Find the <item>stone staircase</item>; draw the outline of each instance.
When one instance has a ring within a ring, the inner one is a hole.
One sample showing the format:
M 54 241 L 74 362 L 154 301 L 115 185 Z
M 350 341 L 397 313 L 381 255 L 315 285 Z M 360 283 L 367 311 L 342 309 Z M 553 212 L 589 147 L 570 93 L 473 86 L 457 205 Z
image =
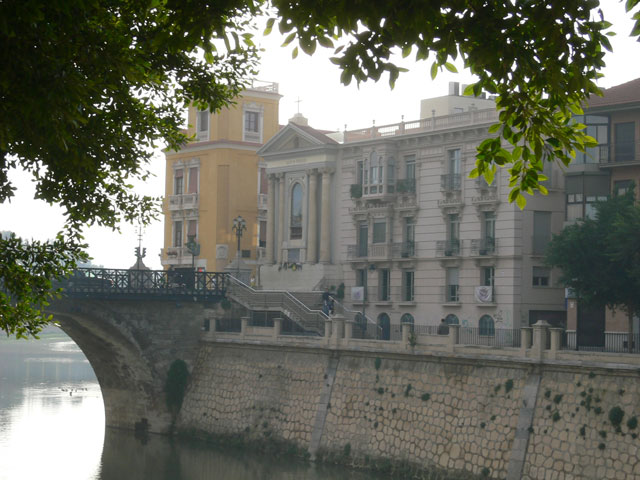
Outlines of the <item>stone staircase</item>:
M 319 305 L 321 305 L 321 293 L 302 293 L 296 291 L 295 295 L 287 291 L 267 290 L 256 290 L 236 278 L 229 276 L 229 284 L 227 288 L 227 297 L 252 311 L 278 311 L 296 323 L 306 331 L 319 335 L 323 335 L 325 321 L 328 317 L 319 309 L 309 308 L 306 303 L 313 306 L 318 305 L 318 295 L 320 299 Z

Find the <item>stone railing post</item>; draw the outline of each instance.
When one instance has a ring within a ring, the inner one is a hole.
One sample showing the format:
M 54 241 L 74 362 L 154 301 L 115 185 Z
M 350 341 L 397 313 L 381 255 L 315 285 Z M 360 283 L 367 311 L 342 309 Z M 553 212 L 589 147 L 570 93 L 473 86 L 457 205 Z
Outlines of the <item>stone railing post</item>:
M 411 332 L 411 331 L 413 324 L 408 322 L 404 322 L 401 324 L 402 342 L 402 343 L 405 349 L 409 349 L 411 347 L 409 344 L 409 339 Z
M 555 359 L 558 351 L 560 350 L 561 344 L 562 332 L 565 330 L 561 328 L 550 328 L 550 353 L 552 358 Z
M 331 318 L 327 318 L 326 320 L 325 318 L 324 338 L 324 342 L 328 344 L 332 335 L 332 322 Z
M 333 326 L 332 324 L 332 336 L 333 344 L 337 347 L 341 340 L 343 336 L 344 330 L 344 323 L 345 319 L 343 315 L 337 314 L 332 317 Z
M 543 360 L 544 351 L 546 350 L 547 336 L 547 329 L 551 326 L 544 320 L 540 320 L 533 325 L 533 344 L 532 348 L 533 352 L 533 358 L 539 360 Z
M 247 335 L 248 331 L 249 317 L 241 317 L 241 337 L 243 337 L 243 338 Z
M 531 348 L 532 340 L 532 327 L 521 327 L 520 335 L 521 337 L 521 348 L 520 346 L 522 356 L 526 357 L 527 350 Z
M 282 318 L 274 318 L 273 335 L 273 339 L 276 341 L 281 334 L 282 328 Z
M 355 323 L 353 319 L 350 318 L 345 320 L 344 325 L 344 334 L 345 344 L 348 345 L 350 341 L 353 337 L 353 329 L 354 323 Z
M 452 324 L 450 325 L 449 326 L 449 351 L 453 352 L 455 351 L 455 347 L 459 342 L 459 331 L 460 325 Z

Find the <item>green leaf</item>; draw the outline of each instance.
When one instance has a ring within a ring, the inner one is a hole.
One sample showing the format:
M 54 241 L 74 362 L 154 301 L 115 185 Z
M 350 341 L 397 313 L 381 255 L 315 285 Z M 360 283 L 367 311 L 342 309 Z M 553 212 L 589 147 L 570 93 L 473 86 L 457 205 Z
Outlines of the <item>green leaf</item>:
M 525 197 L 521 194 L 519 193 L 516 197 L 516 203 L 518 207 L 522 210 L 524 209 L 527 203 L 527 201 Z
M 296 32 L 292 32 L 287 36 L 281 46 L 282 47 L 288 46 L 296 37 Z
M 446 62 L 444 65 L 445 68 L 451 72 L 456 73 L 458 73 L 458 71 L 456 67 L 452 63 Z
M 267 22 L 266 27 L 263 33 L 263 35 L 267 36 L 268 35 L 272 32 L 273 26 L 275 22 L 275 18 L 269 18 Z
M 502 124 L 500 123 L 496 123 L 498 124 L 494 124 L 488 128 L 488 133 L 492 134 L 497 132 L 502 128 Z
M 293 59 L 297 58 L 299 51 L 298 47 L 296 46 L 292 51 L 292 57 Z
M 463 95 L 466 96 L 470 96 L 474 95 L 474 88 L 476 84 L 470 84 L 466 86 L 463 92 Z
M 431 79 L 433 80 L 436 78 L 437 74 L 438 64 L 437 62 L 433 62 L 433 63 L 430 70 Z

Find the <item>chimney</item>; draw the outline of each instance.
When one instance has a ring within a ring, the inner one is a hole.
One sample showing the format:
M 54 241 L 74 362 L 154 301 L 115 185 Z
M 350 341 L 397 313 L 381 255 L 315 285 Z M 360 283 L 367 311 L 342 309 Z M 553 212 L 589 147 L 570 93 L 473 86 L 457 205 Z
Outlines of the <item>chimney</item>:
M 454 82 L 450 81 L 449 84 L 449 96 L 459 96 L 460 92 L 459 87 L 460 87 L 459 82 Z

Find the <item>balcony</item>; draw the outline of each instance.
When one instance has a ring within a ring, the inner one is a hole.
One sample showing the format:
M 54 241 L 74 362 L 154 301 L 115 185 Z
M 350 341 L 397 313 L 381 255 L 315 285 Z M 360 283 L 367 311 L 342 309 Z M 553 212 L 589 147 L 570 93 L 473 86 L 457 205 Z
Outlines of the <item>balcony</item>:
M 452 257 L 461 255 L 462 245 L 462 241 L 458 239 L 452 240 L 436 241 L 436 257 Z
M 392 247 L 393 258 L 415 258 L 415 242 L 411 241 L 406 241 L 401 243 L 394 243 Z
M 352 261 L 367 260 L 371 261 L 376 260 L 391 260 L 392 244 L 383 244 L 357 245 L 348 245 L 347 252 L 347 260 Z
M 396 189 L 397 193 L 402 194 L 416 194 L 416 182 L 415 178 L 408 178 L 406 179 L 401 179 L 397 181 L 396 185 Z
M 445 192 L 452 192 L 461 190 L 461 174 L 447 174 L 445 175 L 441 175 L 441 190 Z
M 497 246 L 497 239 L 486 237 L 488 238 L 476 239 L 471 240 L 471 252 L 470 252 L 472 256 L 488 256 L 496 254 Z
M 192 256 L 186 247 L 169 247 L 162 249 L 162 256 L 161 265 L 192 265 Z
M 483 191 L 484 190 L 495 190 L 497 187 L 496 183 L 497 179 L 498 178 L 494 178 L 494 180 L 490 186 L 485 180 L 484 176 L 480 176 L 475 179 L 475 185 L 476 189 Z
M 174 211 L 188 209 L 197 209 L 199 204 L 198 193 L 190 194 L 175 195 L 169 196 L 169 201 L 168 206 L 170 211 Z
M 640 142 L 619 142 L 611 145 L 607 144 L 600 145 L 597 147 L 599 155 L 598 154 L 600 166 L 609 167 L 623 166 L 631 164 L 636 164 L 640 163 Z

